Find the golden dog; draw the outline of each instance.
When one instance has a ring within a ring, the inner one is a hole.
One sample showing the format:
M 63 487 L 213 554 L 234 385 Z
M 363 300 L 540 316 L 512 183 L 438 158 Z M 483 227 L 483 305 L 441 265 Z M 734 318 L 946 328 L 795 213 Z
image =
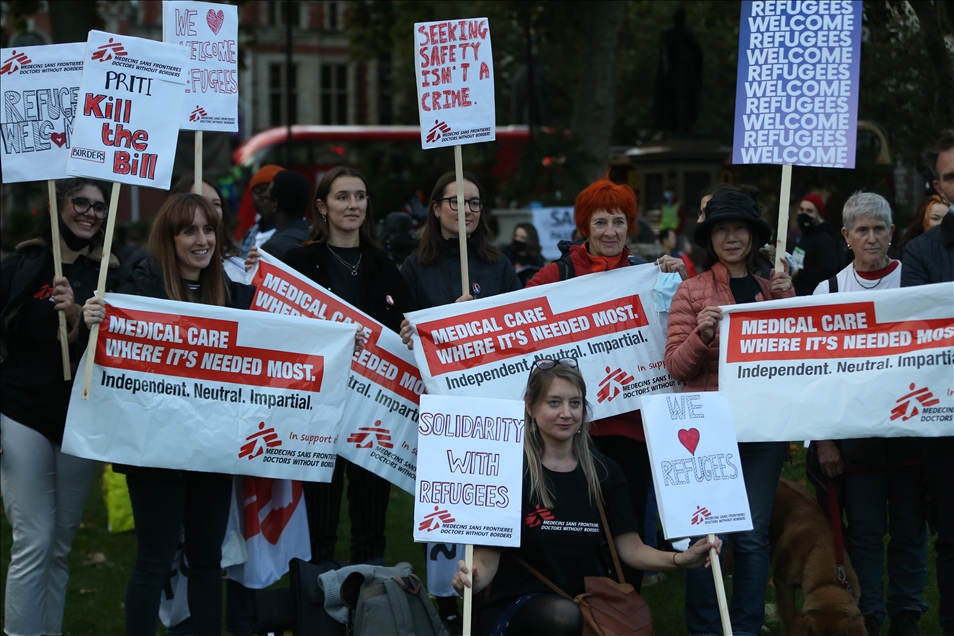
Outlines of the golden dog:
M 807 491 L 791 481 L 782 479 L 777 488 L 771 518 L 769 536 L 772 549 L 772 565 L 778 611 L 789 636 L 867 636 L 864 620 L 858 607 L 859 585 L 857 577 L 845 553 L 846 576 L 853 592 L 853 596 L 839 583 L 834 542 L 829 521 L 818 504 Z M 795 588 L 802 588 L 804 601 L 800 610 L 796 610 Z

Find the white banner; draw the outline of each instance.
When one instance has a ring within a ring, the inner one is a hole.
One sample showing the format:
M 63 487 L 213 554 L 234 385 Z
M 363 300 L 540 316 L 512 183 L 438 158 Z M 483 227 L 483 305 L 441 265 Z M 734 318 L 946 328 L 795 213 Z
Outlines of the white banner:
M 719 387 L 728 397 L 740 442 L 911 436 L 954 436 L 954 282 L 882 291 L 830 294 L 724 307 L 720 331 Z
M 184 96 L 183 87 L 189 51 L 185 47 L 128 36 L 90 30 L 87 42 L 73 144 L 67 168 L 68 175 L 92 177 L 108 181 L 166 189 L 170 186 L 179 128 L 179 116 Z
M 185 72 L 186 86 L 179 127 L 186 130 L 238 132 L 238 11 L 236 5 L 170 0 L 163 0 L 163 41 L 187 47 L 189 51 L 189 63 Z
M 354 344 L 354 329 L 348 325 L 310 321 L 219 307 L 107 293 L 107 315 L 100 329 L 89 400 L 82 400 L 82 382 L 74 382 L 62 448 L 68 454 L 122 464 L 325 482 L 331 480 L 336 456 L 335 449 L 347 388 L 347 375 Z
M 563 208 L 536 208 L 532 210 L 533 216 L 533 224 L 538 233 L 544 259 L 551 261 L 559 259 L 562 255 L 558 246 L 559 241 L 572 241 L 576 226 L 573 206 Z
M 407 316 L 414 328 L 414 354 L 429 394 L 522 399 L 533 361 L 543 358 L 575 358 L 588 386 L 594 421 L 638 409 L 641 394 L 677 392 L 679 386 L 664 367 L 665 337 L 653 304 L 651 293 L 660 269 L 650 264 L 622 268 L 473 301 L 445 305 L 411 313 Z
M 2 83 L 3 107 L 0 111 L 0 128 L 3 150 L 0 163 L 3 183 L 59 179 L 67 177 L 67 162 L 72 142 L 75 116 L 77 111 L 86 45 L 82 43 L 38 46 L 0 49 L 0 79 Z
M 417 444 L 418 402 L 424 386 L 412 355 L 396 333 L 270 255 L 262 251 L 262 257 L 250 283 L 257 288 L 252 310 L 308 317 L 364 326 L 368 339 L 365 348 L 353 357 L 345 405 L 345 413 L 337 446 L 338 455 L 386 479 L 408 492 L 413 493 L 418 451 Z
M 653 476 L 656 498 L 666 539 L 697 536 L 705 534 L 747 531 L 753 527 L 731 414 L 724 393 L 706 392 L 659 396 L 646 396 L 642 398 L 643 423 Z
M 420 23 L 414 25 L 415 65 L 422 149 L 495 141 L 495 101 L 491 41 L 487 17 L 467 19 Z
M 423 395 L 421 399 L 421 416 L 419 428 L 420 452 L 419 478 L 416 485 L 414 515 L 414 540 L 420 542 L 449 542 L 504 547 L 519 547 L 522 498 L 524 421 L 524 401 Z

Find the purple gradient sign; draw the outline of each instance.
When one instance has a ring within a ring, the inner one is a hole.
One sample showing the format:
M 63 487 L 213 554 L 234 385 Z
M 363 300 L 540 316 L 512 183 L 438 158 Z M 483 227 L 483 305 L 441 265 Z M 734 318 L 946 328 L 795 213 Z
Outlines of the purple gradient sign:
M 862 15 L 862 0 L 800 0 L 742 1 L 740 29 L 733 164 L 789 164 L 803 166 L 850 168 L 855 166 L 857 116 L 860 66 Z

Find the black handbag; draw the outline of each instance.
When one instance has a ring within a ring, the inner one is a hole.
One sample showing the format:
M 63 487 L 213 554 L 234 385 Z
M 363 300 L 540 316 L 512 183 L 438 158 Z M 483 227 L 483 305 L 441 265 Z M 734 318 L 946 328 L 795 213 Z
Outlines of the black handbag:
M 325 594 L 319 583 L 319 575 L 332 570 L 339 569 L 346 564 L 336 561 L 315 564 L 295 558 L 290 563 L 290 582 L 292 609 L 294 620 L 292 631 L 294 636 L 312 636 L 316 635 L 345 636 L 345 625 L 334 620 L 324 609 Z

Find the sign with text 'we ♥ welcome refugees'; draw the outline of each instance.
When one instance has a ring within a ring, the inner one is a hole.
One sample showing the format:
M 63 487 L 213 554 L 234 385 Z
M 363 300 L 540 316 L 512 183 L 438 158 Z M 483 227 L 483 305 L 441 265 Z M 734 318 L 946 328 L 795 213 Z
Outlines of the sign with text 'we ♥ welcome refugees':
M 89 400 L 82 399 L 82 383 L 74 382 L 62 448 L 71 455 L 122 464 L 312 481 L 331 481 L 336 459 L 335 447 L 344 410 L 348 371 L 354 344 L 354 328 L 334 322 L 312 321 L 220 307 L 106 293 L 107 311 L 97 344 Z
M 0 111 L 0 128 L 2 148 L 0 163 L 3 183 L 58 179 L 67 177 L 67 162 L 71 148 L 83 69 L 84 43 L 49 45 L 0 49 L 0 79 L 2 83 L 3 107 Z

